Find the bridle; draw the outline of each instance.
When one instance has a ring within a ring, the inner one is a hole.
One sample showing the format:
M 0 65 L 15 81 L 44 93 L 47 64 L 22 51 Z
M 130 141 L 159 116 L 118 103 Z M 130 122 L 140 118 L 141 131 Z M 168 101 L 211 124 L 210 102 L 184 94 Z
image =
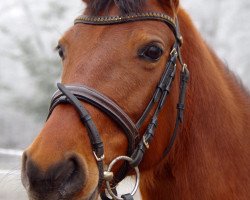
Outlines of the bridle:
M 56 91 L 52 98 L 48 118 L 51 114 L 56 106 L 60 104 L 70 104 L 75 108 L 79 115 L 81 121 L 87 130 L 92 147 L 93 153 L 97 163 L 99 171 L 99 181 L 98 188 L 101 188 L 103 181 L 106 181 L 107 190 L 113 199 L 133 199 L 133 196 L 137 189 L 139 184 L 139 171 L 138 167 L 143 158 L 145 152 L 148 148 L 154 136 L 154 133 L 157 126 L 158 116 L 164 105 L 171 88 L 176 72 L 176 64 L 178 60 L 182 67 L 180 74 L 180 87 L 179 98 L 177 106 L 177 113 L 175 127 L 169 143 L 163 154 L 163 158 L 168 154 L 173 144 L 177 134 L 179 123 L 183 121 L 183 115 L 187 82 L 189 78 L 189 72 L 186 64 L 183 63 L 180 52 L 180 48 L 183 41 L 179 31 L 179 27 L 177 19 L 173 19 L 166 14 L 154 12 L 147 12 L 130 15 L 118 16 L 80 16 L 75 20 L 75 24 L 105 25 L 109 25 L 132 22 L 136 21 L 151 20 L 161 21 L 167 24 L 172 31 L 175 37 L 175 41 L 168 59 L 165 69 L 154 93 L 152 98 L 138 121 L 135 123 L 131 119 L 117 104 L 108 97 L 92 88 L 84 85 L 63 85 L 59 83 L 57 85 L 59 90 Z M 128 145 L 127 156 L 120 156 L 114 159 L 109 165 L 107 169 L 104 169 L 104 147 L 99 133 L 90 115 L 80 101 L 86 102 L 96 107 L 106 114 L 122 128 L 128 140 Z M 117 184 L 126 177 L 127 174 L 133 167 L 136 172 L 136 183 L 132 192 L 121 196 L 122 197 L 117 196 L 116 189 Z M 156 106 L 152 117 L 142 137 L 139 136 L 139 131 L 154 106 Z M 114 176 L 111 168 L 120 160 L 126 161 Z M 102 199 L 109 199 L 104 191 L 101 195 Z

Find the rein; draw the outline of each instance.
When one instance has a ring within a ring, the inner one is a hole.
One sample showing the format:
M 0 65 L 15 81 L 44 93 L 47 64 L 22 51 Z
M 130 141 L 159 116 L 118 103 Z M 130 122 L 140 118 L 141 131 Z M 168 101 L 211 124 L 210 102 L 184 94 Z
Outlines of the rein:
M 148 12 L 130 15 L 118 16 L 80 16 L 75 20 L 75 24 L 106 25 L 112 25 L 137 21 L 152 20 L 164 22 L 172 31 L 175 37 L 175 42 L 173 46 L 161 78 L 154 92 L 153 96 L 141 116 L 138 122 L 134 123 L 130 117 L 113 101 L 108 97 L 97 91 L 84 85 L 67 85 L 57 84 L 59 90 L 56 91 L 52 98 L 48 118 L 49 118 L 55 107 L 60 104 L 71 104 L 79 114 L 82 123 L 87 129 L 88 134 L 92 147 L 93 153 L 97 163 L 99 171 L 99 178 L 98 189 L 102 187 L 104 181 L 106 181 L 106 187 L 108 192 L 113 199 L 120 200 L 132 200 L 134 195 L 138 188 L 140 179 L 138 167 L 142 160 L 145 152 L 149 147 L 154 135 L 155 130 L 157 126 L 158 117 L 165 103 L 171 88 L 172 83 L 176 74 L 176 64 L 178 60 L 182 67 L 180 75 L 180 86 L 179 99 L 177 105 L 177 113 L 175 127 L 169 143 L 163 154 L 163 158 L 168 154 L 176 138 L 179 124 L 183 121 L 183 113 L 185 106 L 185 100 L 186 88 L 189 77 L 189 72 L 186 64 L 183 63 L 180 52 L 180 48 L 183 41 L 181 34 L 180 36 L 178 21 L 163 13 Z M 127 156 L 120 156 L 114 159 L 109 165 L 107 169 L 104 169 L 104 147 L 99 133 L 90 115 L 80 101 L 87 102 L 96 107 L 106 114 L 122 128 L 128 140 L 128 145 Z M 136 183 L 132 192 L 121 196 L 117 196 L 116 188 L 117 184 L 125 178 L 128 172 L 134 167 L 136 174 Z M 138 132 L 148 116 L 155 104 L 156 108 L 148 126 L 141 138 Z M 126 161 L 115 175 L 112 171 L 112 167 L 120 160 Z M 101 195 L 102 199 L 109 199 L 104 191 Z

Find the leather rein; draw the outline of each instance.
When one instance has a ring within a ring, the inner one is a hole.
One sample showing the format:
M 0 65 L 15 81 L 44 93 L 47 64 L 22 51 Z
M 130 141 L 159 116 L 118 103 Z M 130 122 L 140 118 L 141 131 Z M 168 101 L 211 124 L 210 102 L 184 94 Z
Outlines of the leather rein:
M 154 12 L 148 12 L 121 16 L 86 16 L 82 15 L 75 20 L 75 24 L 106 25 L 110 25 L 137 21 L 152 20 L 163 22 L 169 26 L 175 36 L 175 40 L 164 71 L 151 99 L 140 118 L 136 123 L 123 111 L 123 109 L 108 97 L 92 88 L 84 85 L 67 85 L 57 84 L 58 88 L 52 98 L 48 116 L 49 118 L 55 107 L 60 104 L 70 104 L 75 108 L 79 115 L 82 123 L 87 129 L 88 135 L 92 146 L 93 154 L 97 163 L 99 171 L 99 180 L 98 189 L 102 187 L 104 181 L 106 181 L 106 189 L 110 196 L 114 199 L 128 200 L 132 199 L 139 185 L 139 171 L 138 167 L 142 160 L 145 152 L 148 148 L 154 136 L 154 133 L 157 126 L 158 117 L 165 103 L 176 73 L 176 64 L 178 60 L 182 67 L 180 74 L 180 86 L 179 99 L 177 105 L 177 113 L 175 127 L 169 143 L 163 154 L 163 158 L 168 154 L 174 143 L 178 130 L 179 123 L 183 122 L 183 115 L 187 82 L 189 78 L 189 72 L 186 64 L 183 63 L 180 52 L 180 48 L 183 41 L 179 31 L 178 20 L 172 18 L 166 14 Z M 128 140 L 128 148 L 126 156 L 120 156 L 114 159 L 109 165 L 107 169 L 104 169 L 104 149 L 102 140 L 94 122 L 88 112 L 80 101 L 86 102 L 96 107 L 106 114 L 122 128 Z M 123 180 L 133 167 L 136 173 L 136 183 L 132 192 L 121 196 L 117 196 L 116 187 L 119 182 Z M 149 114 L 156 104 L 156 108 L 144 134 L 140 137 L 139 131 Z M 115 175 L 112 171 L 112 167 L 120 160 L 126 161 Z M 104 191 L 101 195 L 101 199 L 109 199 Z

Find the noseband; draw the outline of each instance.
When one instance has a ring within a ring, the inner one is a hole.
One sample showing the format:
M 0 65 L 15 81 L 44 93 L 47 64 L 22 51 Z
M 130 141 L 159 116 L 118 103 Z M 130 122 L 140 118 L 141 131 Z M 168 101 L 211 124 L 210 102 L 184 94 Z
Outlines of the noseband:
M 102 185 L 103 181 L 106 181 L 107 190 L 113 199 L 124 199 L 128 200 L 133 199 L 133 196 L 137 189 L 139 184 L 139 172 L 138 167 L 143 158 L 145 152 L 148 148 L 154 136 L 159 114 L 166 100 L 176 73 L 176 64 L 178 60 L 182 67 L 180 75 L 180 87 L 179 98 L 177 106 L 177 113 L 175 127 L 169 143 L 164 152 L 163 157 L 167 155 L 172 147 L 177 134 L 179 123 L 183 121 L 183 115 L 186 89 L 186 85 L 189 78 L 189 72 L 186 64 L 183 63 L 180 52 L 180 47 L 182 43 L 182 38 L 179 31 L 178 21 L 163 13 L 147 12 L 148 13 L 143 13 L 121 16 L 80 16 L 75 20 L 75 24 L 106 25 L 111 25 L 139 21 L 151 20 L 164 22 L 172 31 L 175 37 L 175 43 L 174 43 L 163 73 L 161 78 L 153 94 L 152 98 L 145 109 L 140 118 L 136 123 L 113 101 L 108 97 L 92 88 L 84 85 L 63 85 L 59 83 L 57 85 L 59 90 L 56 91 L 52 98 L 48 118 L 51 114 L 56 106 L 60 104 L 71 104 L 79 114 L 82 123 L 86 127 L 93 151 L 93 154 L 97 162 L 99 173 L 99 189 Z M 128 145 L 127 156 L 119 156 L 112 161 L 107 169 L 104 169 L 104 147 L 99 133 L 92 119 L 88 112 L 80 101 L 86 102 L 99 109 L 107 115 L 122 128 L 128 140 Z M 125 178 L 128 172 L 128 171 L 135 167 L 136 175 L 136 184 L 132 192 L 121 196 L 122 197 L 117 196 L 115 188 L 119 182 Z M 154 106 L 157 106 L 144 134 L 140 137 L 139 132 L 147 117 Z M 120 160 L 126 161 L 125 162 L 115 175 L 112 170 L 113 165 Z M 109 199 L 104 191 L 101 195 L 102 199 Z

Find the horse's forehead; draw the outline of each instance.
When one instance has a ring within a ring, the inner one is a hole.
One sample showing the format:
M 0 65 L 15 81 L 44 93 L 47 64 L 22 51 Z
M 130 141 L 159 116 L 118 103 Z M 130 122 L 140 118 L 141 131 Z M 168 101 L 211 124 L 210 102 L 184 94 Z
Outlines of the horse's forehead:
M 66 32 L 61 40 L 67 45 L 75 46 L 76 44 L 80 48 L 92 47 L 93 49 L 94 44 L 98 44 L 97 46 L 104 49 L 108 46 L 120 46 L 124 45 L 128 46 L 132 44 L 141 44 L 152 41 L 158 41 L 164 44 L 168 41 L 172 34 L 167 25 L 161 22 L 155 21 L 141 21 L 139 22 L 127 23 L 123 24 L 113 25 L 107 25 L 103 26 L 93 25 L 80 24 L 76 25 Z
M 81 41 L 87 40 L 89 44 L 94 43 L 98 39 L 105 39 L 106 41 L 111 40 L 115 45 L 115 39 L 118 37 L 121 43 L 123 39 L 127 41 L 128 37 L 133 40 L 134 39 L 140 40 L 142 38 L 146 38 L 150 33 L 155 35 L 163 33 L 159 30 L 165 29 L 167 26 L 163 23 L 154 21 L 152 24 L 152 21 L 144 21 L 140 22 L 128 23 L 117 25 L 94 26 L 92 25 L 76 25 L 72 27 L 65 33 L 63 38 L 66 38 L 66 41 L 71 41 L 79 39 L 78 43 Z M 164 12 L 163 8 L 159 3 L 159 1 L 153 0 L 146 0 L 143 8 L 144 12 L 152 11 L 159 12 Z M 108 15 L 113 16 L 120 15 L 120 11 L 114 3 L 109 9 Z M 83 13 L 88 15 L 88 9 Z M 104 16 L 108 14 L 102 13 Z M 91 41 L 94 37 L 95 41 Z M 125 37 L 127 33 L 127 38 Z
M 174 37 L 167 25 L 161 22 L 155 21 L 142 21 L 140 22 L 136 22 L 124 24 L 101 26 L 81 24 L 76 25 L 64 36 L 63 41 L 66 41 L 66 56 L 68 56 L 64 63 L 63 74 L 63 80 L 82 82 L 82 77 L 84 77 L 84 84 L 92 84 L 93 80 L 99 80 L 104 78 L 101 76 L 105 71 L 105 74 L 116 74 L 116 76 L 112 76 L 116 82 L 115 77 L 125 77 L 127 67 L 117 67 L 122 65 L 125 62 L 130 63 L 130 66 L 137 65 L 137 66 L 143 64 L 138 62 L 138 60 L 134 59 L 140 49 L 153 42 L 157 42 L 167 51 L 172 43 L 173 43 Z M 115 65 L 116 67 L 110 67 Z

